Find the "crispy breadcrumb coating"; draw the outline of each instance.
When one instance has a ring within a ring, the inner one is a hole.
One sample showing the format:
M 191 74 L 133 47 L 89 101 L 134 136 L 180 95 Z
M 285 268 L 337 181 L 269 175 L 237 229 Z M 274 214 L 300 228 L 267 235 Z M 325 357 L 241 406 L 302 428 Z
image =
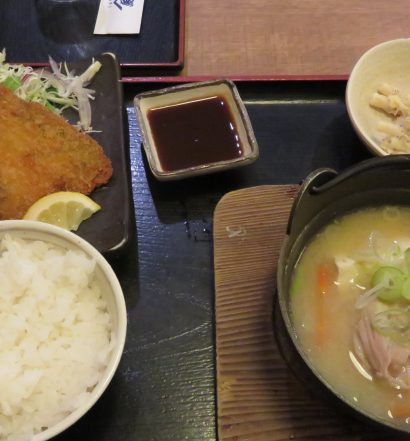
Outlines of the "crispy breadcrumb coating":
M 30 206 L 41 197 L 57 191 L 74 191 L 88 194 L 97 187 L 108 182 L 112 174 L 111 162 L 104 153 L 102 147 L 87 134 L 81 133 L 63 119 L 40 104 L 26 102 L 17 97 L 9 90 L 0 86 L 0 220 L 22 218 Z

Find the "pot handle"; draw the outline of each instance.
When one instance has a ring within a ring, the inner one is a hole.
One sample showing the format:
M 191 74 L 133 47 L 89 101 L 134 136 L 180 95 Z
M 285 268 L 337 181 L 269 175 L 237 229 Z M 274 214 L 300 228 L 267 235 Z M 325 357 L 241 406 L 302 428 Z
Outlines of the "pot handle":
M 332 190 L 345 181 L 353 178 L 360 174 L 366 174 L 383 168 L 394 171 L 405 170 L 410 171 L 410 155 L 392 155 L 381 158 L 372 158 L 359 163 L 350 167 L 344 171 L 338 174 L 335 170 L 328 168 L 324 168 L 316 170 L 309 174 L 303 183 L 296 199 L 292 207 L 287 228 L 287 235 L 294 234 L 298 235 L 316 214 L 327 204 L 332 202 Z
M 318 186 L 312 184 L 309 188 L 310 194 L 321 194 L 335 186 L 357 174 L 385 167 L 395 169 L 410 169 L 410 155 L 393 155 L 380 158 L 374 158 L 366 160 L 358 164 L 348 168 L 347 170 L 335 176 L 334 179 L 329 180 Z
M 333 181 L 338 175 L 335 170 L 328 168 L 321 168 L 310 173 L 302 183 L 298 194 L 291 208 L 287 228 L 287 235 L 291 235 L 295 229 L 298 233 L 307 223 L 307 219 L 309 219 L 313 212 L 317 211 L 317 197 L 314 197 L 318 194 L 317 189 L 321 189 L 327 185 L 332 183 Z M 303 214 L 303 216 L 294 216 L 299 212 Z

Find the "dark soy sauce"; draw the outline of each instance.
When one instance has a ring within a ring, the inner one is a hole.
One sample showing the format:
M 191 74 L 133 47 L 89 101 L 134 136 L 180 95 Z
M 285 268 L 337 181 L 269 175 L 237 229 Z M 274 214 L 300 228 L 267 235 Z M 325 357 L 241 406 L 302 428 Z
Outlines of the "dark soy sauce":
M 212 96 L 187 102 L 151 109 L 147 114 L 158 155 L 163 171 L 169 172 L 216 162 L 238 158 L 243 155 L 243 149 L 235 122 L 226 100 L 221 96 Z

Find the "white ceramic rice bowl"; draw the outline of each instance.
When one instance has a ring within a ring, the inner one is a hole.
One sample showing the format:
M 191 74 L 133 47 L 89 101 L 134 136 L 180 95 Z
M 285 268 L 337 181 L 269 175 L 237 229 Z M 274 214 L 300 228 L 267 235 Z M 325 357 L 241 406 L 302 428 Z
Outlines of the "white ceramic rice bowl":
M 81 250 L 89 257 L 96 261 L 96 276 L 103 293 L 107 301 L 108 308 L 113 321 L 113 330 L 116 340 L 107 365 L 99 381 L 90 394 L 86 402 L 59 422 L 40 433 L 33 436 L 32 441 L 45 441 L 59 434 L 75 423 L 79 419 L 93 406 L 108 386 L 119 364 L 125 343 L 127 322 L 126 308 L 123 293 L 119 282 L 112 268 L 101 254 L 90 244 L 75 234 L 52 225 L 36 221 L 16 220 L 0 221 L 0 238 L 7 234 L 25 239 L 40 240 L 69 249 Z

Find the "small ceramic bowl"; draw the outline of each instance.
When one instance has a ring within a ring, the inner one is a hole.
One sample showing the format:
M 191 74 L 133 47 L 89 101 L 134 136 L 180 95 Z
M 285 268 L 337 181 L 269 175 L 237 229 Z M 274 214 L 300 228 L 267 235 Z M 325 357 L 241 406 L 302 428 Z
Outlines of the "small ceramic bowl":
M 252 163 L 258 158 L 259 150 L 246 109 L 233 82 L 226 80 L 213 81 L 185 84 L 137 95 L 134 102 L 139 123 L 141 128 L 144 147 L 152 173 L 160 180 L 167 180 L 187 178 L 196 175 L 219 171 L 242 166 Z
M 381 122 L 392 123 L 392 118 L 383 111 L 373 107 L 369 104 L 372 97 L 380 85 L 387 84 L 398 90 L 405 96 L 410 96 L 410 80 L 409 76 L 410 68 L 410 39 L 398 39 L 385 42 L 375 46 L 362 55 L 352 70 L 347 84 L 346 95 L 346 102 L 348 113 L 354 128 L 361 139 L 373 154 L 380 156 L 392 154 L 381 147 L 381 142 L 386 135 L 378 129 Z
M 52 225 L 40 222 L 20 220 L 0 221 L 0 238 L 7 234 L 11 236 L 29 240 L 40 240 L 68 250 L 80 250 L 96 262 L 96 279 L 107 302 L 108 309 L 113 321 L 113 333 L 115 337 L 115 344 L 105 369 L 102 373 L 99 381 L 82 405 L 60 421 L 32 437 L 32 441 L 45 441 L 59 434 L 72 425 L 88 411 L 97 401 L 109 384 L 118 366 L 123 351 L 126 335 L 127 318 L 125 302 L 120 284 L 112 268 L 101 254 L 90 244 L 75 234 Z

